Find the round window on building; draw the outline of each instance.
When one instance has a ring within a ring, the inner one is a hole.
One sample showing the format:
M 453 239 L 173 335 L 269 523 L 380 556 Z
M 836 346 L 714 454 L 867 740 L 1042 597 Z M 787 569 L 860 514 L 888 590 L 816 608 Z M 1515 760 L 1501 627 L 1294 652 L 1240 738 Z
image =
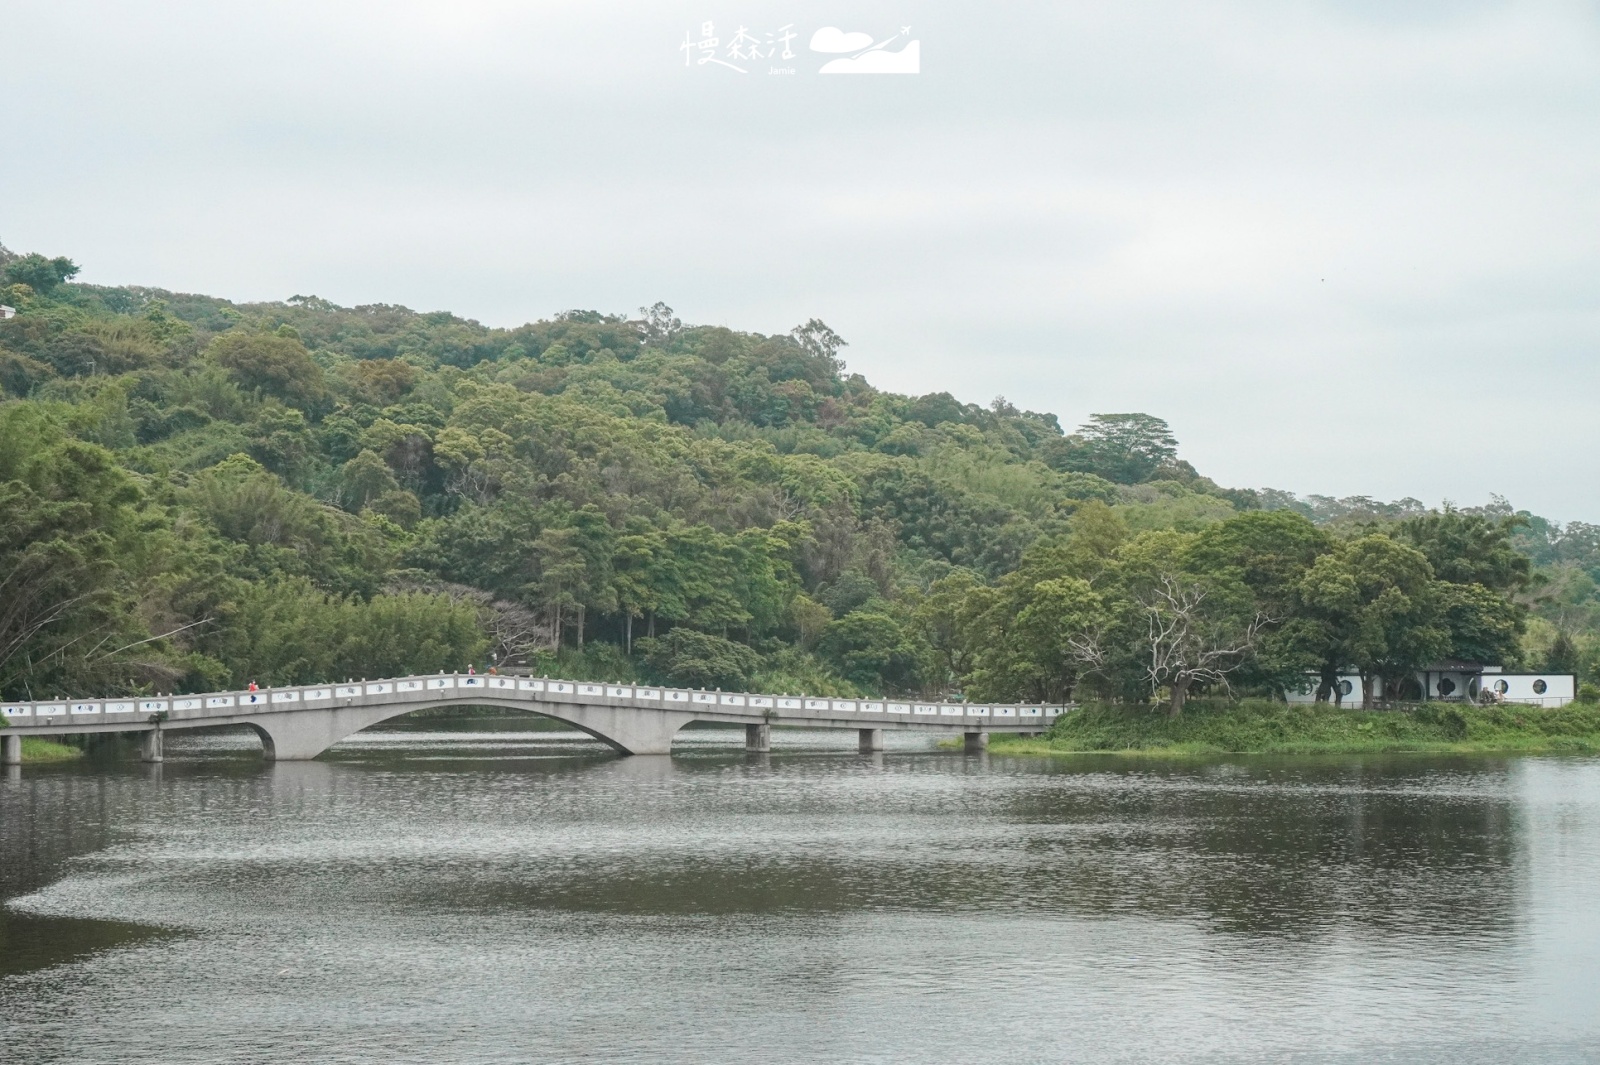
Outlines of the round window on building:
M 1533 692 L 1538 695 L 1543 695 L 1547 690 L 1547 683 L 1542 679 L 1538 679 L 1533 682 L 1532 687 Z
M 1507 693 L 1509 689 L 1509 685 L 1507 681 L 1503 679 L 1497 679 L 1493 685 L 1493 690 L 1497 693 L 1503 695 Z
M 1338 684 L 1338 691 L 1341 697 L 1348 696 L 1352 694 L 1354 687 L 1351 681 L 1347 680 L 1341 680 Z
M 1447 697 L 1455 692 L 1456 688 L 1455 682 L 1448 678 L 1441 678 L 1437 684 L 1437 691 L 1440 697 Z

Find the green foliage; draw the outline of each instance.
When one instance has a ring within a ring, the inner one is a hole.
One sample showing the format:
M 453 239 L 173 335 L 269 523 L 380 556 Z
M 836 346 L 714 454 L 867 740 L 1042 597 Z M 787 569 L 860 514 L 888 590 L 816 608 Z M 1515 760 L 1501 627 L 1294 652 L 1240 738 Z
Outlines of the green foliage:
M 695 688 L 741 690 L 749 687 L 760 664 L 760 655 L 744 645 L 713 635 L 680 628 L 660 637 L 641 640 L 638 645 L 652 674 L 666 683 Z
M 300 684 L 333 678 L 394 676 L 402 674 L 460 670 L 481 659 L 489 641 L 480 629 L 476 606 L 440 595 L 413 593 L 376 596 L 370 600 L 325 594 L 306 578 L 291 577 L 246 584 L 228 610 L 227 623 L 207 645 L 227 666 L 227 681 L 236 688 L 252 680 L 265 685 Z
M 233 380 L 242 388 L 278 398 L 294 406 L 307 407 L 314 405 L 325 396 L 321 368 L 312 360 L 309 352 L 297 336 L 274 333 L 251 335 L 230 331 L 215 339 L 207 350 L 208 357 L 228 371 Z
M 855 610 L 828 624 L 818 643 L 818 652 L 847 680 L 866 690 L 877 692 L 911 690 L 916 687 L 920 671 L 922 649 L 897 619 L 884 612 L 868 610 Z
M 22 740 L 22 758 L 24 762 L 33 764 L 67 762 L 82 758 L 85 752 L 83 748 L 50 740 L 44 737 L 24 736 Z
M 1042 741 L 1007 741 L 997 738 L 993 749 L 1050 752 L 1119 752 L 1158 755 L 1200 755 L 1262 753 L 1296 754 L 1397 751 L 1600 751 L 1600 706 L 1581 702 L 1560 708 L 1428 704 L 1416 713 L 1367 711 L 1247 699 L 1235 703 L 1196 703 L 1186 715 L 1175 719 L 1141 706 L 1089 705 L 1059 717 Z
M 1516 549 L 1511 536 L 1524 522 L 1515 515 L 1497 520 L 1481 514 L 1471 514 L 1447 508 L 1441 512 L 1423 514 L 1401 522 L 1395 527 L 1399 537 L 1424 553 L 1438 578 L 1455 584 L 1478 585 L 1500 592 L 1516 592 L 1528 586 L 1531 576 L 1531 561 Z
M 1060 443 L 1051 453 L 1051 464 L 1062 470 L 1091 474 L 1119 484 L 1138 484 L 1152 479 L 1158 472 L 1176 461 L 1178 444 L 1165 420 L 1141 413 L 1097 414 L 1073 436 Z
M 1439 586 L 1425 555 L 1382 534 L 1371 534 L 1341 543 L 1315 561 L 1300 582 L 1300 596 L 1305 608 L 1303 635 L 1311 655 L 1321 660 L 1324 681 L 1346 663 L 1353 664 L 1364 677 L 1379 677 L 1397 698 L 1401 693 L 1396 688 L 1420 667 L 1450 650 L 1451 633 L 1444 618 Z
M 70 438 L 61 424 L 39 408 L 12 403 L 0 407 L 0 690 L 99 689 L 121 664 L 116 655 L 133 627 L 125 615 L 130 603 L 130 584 L 118 566 L 118 555 L 140 551 L 139 509 L 144 499 L 134 479 L 116 465 L 112 455 L 100 447 Z
M 4 282 L 9 285 L 25 285 L 41 295 L 48 295 L 79 272 L 79 266 L 66 257 L 48 258 L 35 252 L 14 258 L 4 266 Z
M 1449 634 L 1449 657 L 1485 663 L 1502 663 L 1515 660 L 1519 636 L 1522 630 L 1524 611 L 1518 605 L 1480 584 L 1456 584 L 1442 582 L 1437 586 L 1444 624 Z M 1570 672 L 1576 667 L 1576 648 L 1562 634 L 1544 667 L 1556 672 Z
M 192 478 L 189 487 L 176 495 L 190 513 L 209 522 L 217 535 L 231 546 L 232 571 L 243 578 L 266 578 L 278 574 L 304 576 L 316 581 L 318 586 L 341 595 L 352 592 L 369 595 L 382 584 L 391 555 L 381 537 L 353 516 L 290 489 L 247 456 L 236 455 Z
M 662 303 L 629 317 L 576 310 L 507 330 L 387 304 L 345 308 L 311 295 L 255 305 L 151 289 L 77 285 L 71 262 L 30 255 L 7 262 L 5 299 L 21 312 L 0 329 L 0 691 L 159 691 L 348 673 L 457 668 L 492 638 L 501 662 L 702 685 L 855 693 L 961 693 L 988 700 L 1127 699 L 1280 690 L 1306 671 L 1360 666 L 1394 680 L 1427 653 L 1600 665 L 1600 536 L 1502 512 L 1468 513 L 1217 488 L 1182 460 L 1168 424 L 1147 414 L 1098 415 L 1069 438 L 1053 415 L 1021 410 L 1000 397 L 985 408 L 943 393 L 895 396 L 843 371 L 844 340 L 818 319 L 772 336 L 685 324 Z M 1526 553 L 1548 555 L 1550 579 L 1530 584 Z M 1551 629 L 1532 645 L 1519 595 Z M 1184 623 L 1157 641 L 1150 625 L 1172 623 L 1179 600 Z
M 976 648 L 968 691 L 972 698 L 982 700 L 1026 699 L 1032 702 L 1070 700 L 1085 664 L 1071 640 L 1095 629 L 1108 619 L 1108 610 L 1102 598 L 1081 577 L 1065 576 L 1034 580 L 1039 575 L 1026 566 L 1001 582 L 999 592 L 976 620 L 983 644 Z

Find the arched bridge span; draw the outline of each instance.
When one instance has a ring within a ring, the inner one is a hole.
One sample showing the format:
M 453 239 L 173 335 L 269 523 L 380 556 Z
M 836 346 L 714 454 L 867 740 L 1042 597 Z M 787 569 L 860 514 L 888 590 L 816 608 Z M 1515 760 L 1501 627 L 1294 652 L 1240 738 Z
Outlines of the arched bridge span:
M 388 719 L 422 709 L 454 705 L 492 706 L 529 711 L 564 721 L 627 754 L 666 754 L 677 731 L 694 720 L 746 724 L 748 746 L 763 750 L 772 724 L 861 730 L 862 749 L 877 749 L 884 731 L 907 730 L 964 734 L 969 745 L 981 744 L 989 732 L 1040 732 L 1066 708 L 1031 705 L 990 705 L 736 693 L 494 675 L 442 674 L 357 682 L 131 699 L 52 700 L 0 705 L 10 727 L 0 732 L 8 762 L 20 736 L 96 732 L 146 732 L 147 756 L 158 759 L 163 731 L 244 724 L 260 734 L 267 757 L 288 760 L 313 758 L 349 735 Z

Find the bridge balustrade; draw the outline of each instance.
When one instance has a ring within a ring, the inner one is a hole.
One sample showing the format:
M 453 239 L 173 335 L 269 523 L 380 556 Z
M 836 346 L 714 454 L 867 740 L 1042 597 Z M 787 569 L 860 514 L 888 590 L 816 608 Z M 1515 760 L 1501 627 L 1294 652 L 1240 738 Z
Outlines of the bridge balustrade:
M 139 721 L 158 714 L 187 718 L 235 713 L 280 712 L 379 696 L 439 693 L 443 697 L 467 700 L 476 692 L 512 693 L 539 701 L 562 696 L 586 699 L 620 700 L 695 711 L 761 711 L 766 716 L 780 716 L 787 711 L 801 719 L 824 715 L 869 715 L 890 718 L 972 718 L 1002 724 L 1030 719 L 1052 719 L 1065 711 L 1063 707 L 917 703 L 726 692 L 472 674 L 443 674 L 322 686 L 292 686 L 251 691 L 124 700 L 46 701 L 10 703 L 0 706 L 0 714 L 17 725 L 97 719 L 110 723 L 131 718 Z

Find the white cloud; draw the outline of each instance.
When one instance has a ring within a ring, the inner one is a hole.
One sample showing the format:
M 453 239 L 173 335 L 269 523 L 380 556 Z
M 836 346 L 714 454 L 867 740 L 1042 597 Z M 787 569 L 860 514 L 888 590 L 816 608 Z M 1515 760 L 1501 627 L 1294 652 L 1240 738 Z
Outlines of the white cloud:
M 870 51 L 853 58 L 838 58 L 825 63 L 818 73 L 825 74 L 915 74 L 920 72 L 920 41 L 912 40 L 900 50 L 892 52 L 885 49 Z
M 855 52 L 871 46 L 874 42 L 873 35 L 865 32 L 846 32 L 836 27 L 829 26 L 816 30 L 811 39 L 809 45 L 811 51 L 833 54 Z

